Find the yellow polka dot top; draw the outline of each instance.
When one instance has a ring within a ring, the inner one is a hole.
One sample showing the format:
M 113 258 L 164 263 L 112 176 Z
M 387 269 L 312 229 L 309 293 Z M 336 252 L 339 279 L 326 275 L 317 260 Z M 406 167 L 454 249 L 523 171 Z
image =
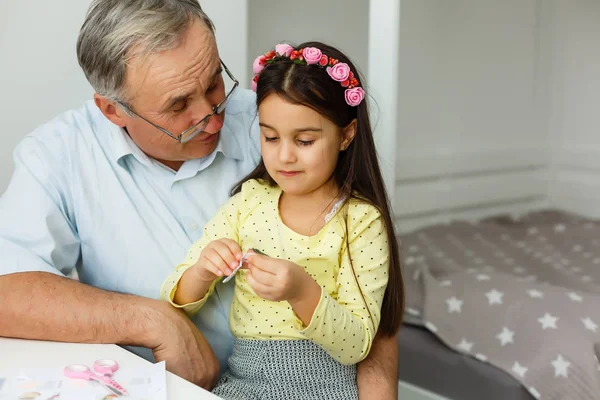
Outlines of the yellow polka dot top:
M 241 192 L 231 198 L 205 226 L 203 237 L 191 247 L 186 258 L 165 281 L 161 289 L 161 297 L 191 315 L 199 310 L 214 290 L 215 280 L 205 298 L 193 303 L 180 305 L 173 302 L 178 283 L 185 270 L 196 263 L 203 248 L 214 239 L 227 238 L 237 241 L 243 252 L 255 248 L 272 257 L 289 260 L 304 268 L 322 288 L 321 297 L 309 325 L 305 326 L 286 301 L 275 302 L 265 300 L 256 295 L 246 280 L 246 269 L 240 269 L 235 278 L 235 287 L 230 316 L 230 329 L 235 337 L 246 339 L 283 340 L 313 340 L 341 363 L 352 364 L 364 359 L 369 351 L 380 320 L 382 303 L 388 279 L 389 253 L 385 225 L 377 208 L 356 199 L 350 199 L 318 233 L 310 237 L 299 234 L 287 227 L 280 218 L 278 208 L 281 189 L 256 180 L 250 180 L 243 185 Z

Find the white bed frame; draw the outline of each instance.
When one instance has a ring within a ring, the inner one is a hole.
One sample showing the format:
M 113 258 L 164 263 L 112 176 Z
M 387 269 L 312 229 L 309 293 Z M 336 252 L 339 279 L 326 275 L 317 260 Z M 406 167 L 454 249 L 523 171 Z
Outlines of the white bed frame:
M 443 397 L 413 385 L 407 382 L 399 381 L 398 386 L 398 400 L 450 400 L 450 399 Z

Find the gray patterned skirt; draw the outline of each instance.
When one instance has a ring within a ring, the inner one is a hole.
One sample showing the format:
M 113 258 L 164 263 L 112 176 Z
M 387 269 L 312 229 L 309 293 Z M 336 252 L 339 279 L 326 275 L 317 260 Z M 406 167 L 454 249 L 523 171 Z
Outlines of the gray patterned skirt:
M 233 346 L 233 352 L 228 362 L 230 368 L 222 377 L 213 391 L 216 395 L 227 400 L 352 400 L 358 400 L 358 389 L 356 381 L 356 365 L 342 365 L 316 344 L 308 340 L 248 340 L 235 338 Z

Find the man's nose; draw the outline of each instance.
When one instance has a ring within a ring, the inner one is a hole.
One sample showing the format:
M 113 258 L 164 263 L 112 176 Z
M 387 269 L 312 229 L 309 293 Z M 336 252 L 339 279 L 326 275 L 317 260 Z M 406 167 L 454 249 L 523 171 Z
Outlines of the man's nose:
M 203 131 L 209 133 L 214 134 L 219 132 L 223 125 L 224 119 L 224 112 L 220 114 L 214 114 L 209 117 L 205 127 L 204 127 Z M 214 108 L 207 103 L 209 102 L 203 101 L 201 105 L 198 106 L 194 113 L 198 118 L 192 121 L 192 125 L 196 124 L 209 115 L 213 113 Z
M 208 123 L 204 129 L 205 132 L 212 134 L 218 133 L 221 129 L 223 126 L 225 113 L 224 115 L 224 112 L 220 114 L 215 114 L 210 117 Z

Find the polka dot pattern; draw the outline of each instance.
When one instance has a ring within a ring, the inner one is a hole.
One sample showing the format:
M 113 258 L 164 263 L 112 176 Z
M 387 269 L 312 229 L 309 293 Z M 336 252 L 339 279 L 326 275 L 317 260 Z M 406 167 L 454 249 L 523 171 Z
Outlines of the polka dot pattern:
M 321 298 L 309 326 L 304 326 L 286 301 L 274 302 L 265 300 L 256 295 L 246 280 L 246 270 L 240 270 L 236 276 L 234 297 L 230 315 L 230 326 L 235 337 L 246 339 L 269 339 L 278 340 L 309 339 L 320 345 L 341 363 L 356 363 L 367 355 L 380 320 L 380 309 L 387 282 L 388 256 L 387 237 L 382 219 L 376 208 L 353 199 L 344 207 L 314 236 L 300 235 L 283 224 L 279 217 L 277 205 L 281 190 L 250 180 L 243 187 L 241 193 L 233 197 L 205 227 L 204 236 L 190 250 L 186 259 L 165 282 L 162 289 L 162 297 L 170 299 L 183 272 L 196 262 L 203 247 L 215 238 L 226 237 L 236 240 L 244 251 L 254 247 L 272 257 L 287 259 L 305 268 L 307 272 L 323 288 Z M 187 312 L 195 313 L 205 301 L 182 306 Z

